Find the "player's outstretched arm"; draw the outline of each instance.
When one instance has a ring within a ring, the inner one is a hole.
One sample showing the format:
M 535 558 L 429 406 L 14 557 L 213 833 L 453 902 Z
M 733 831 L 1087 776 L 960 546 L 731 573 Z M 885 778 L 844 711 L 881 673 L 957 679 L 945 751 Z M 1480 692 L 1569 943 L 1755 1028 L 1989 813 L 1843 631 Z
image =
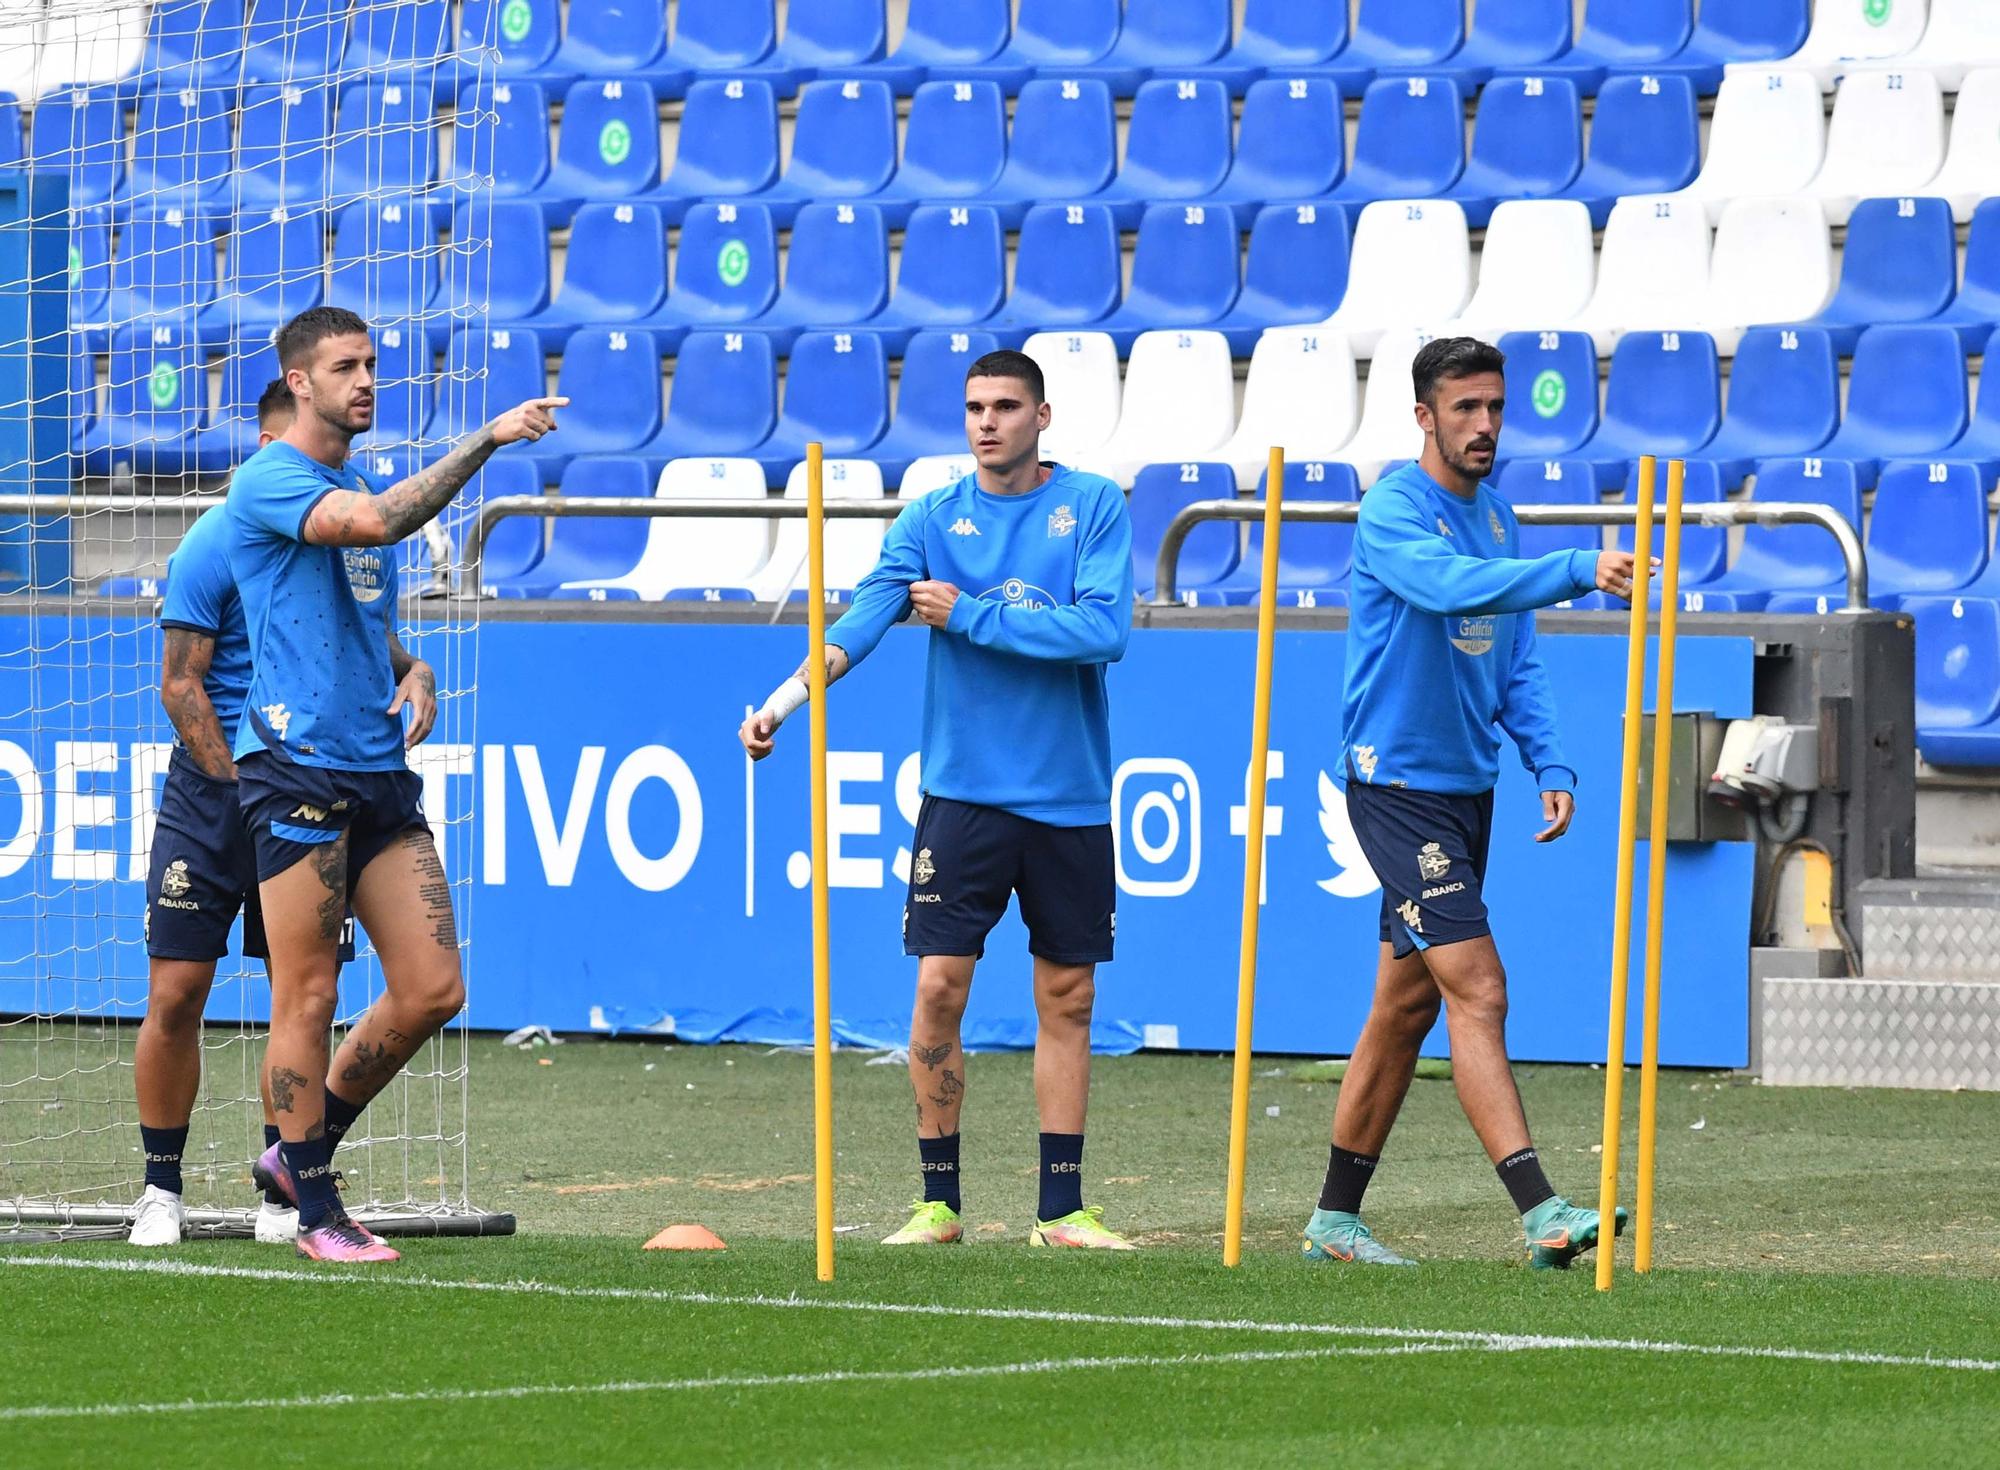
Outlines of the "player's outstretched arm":
M 809 700 L 809 689 L 806 681 L 809 669 L 809 660 L 800 665 L 798 670 L 774 690 L 761 708 L 747 717 L 739 728 L 739 739 L 753 760 L 761 760 L 773 751 L 776 731 L 788 717 Z M 846 651 L 838 645 L 830 643 L 826 647 L 826 682 L 829 687 L 847 672 L 850 666 Z
M 311 544 L 338 546 L 393 545 L 435 518 L 497 449 L 513 442 L 533 442 L 556 430 L 554 410 L 568 405 L 565 396 L 533 399 L 508 411 L 465 438 L 443 458 L 378 495 L 337 490 L 322 497 L 307 518 L 303 538 Z
M 1481 616 L 1528 611 L 1577 597 L 1598 585 L 1599 556 L 1582 549 L 1562 550 L 1535 559 L 1485 558 L 1460 554 L 1454 543 L 1412 499 L 1393 491 L 1363 497 L 1357 530 L 1357 553 L 1364 557 L 1369 571 L 1396 595 L 1426 613 L 1443 616 Z
M 162 703 L 181 742 L 200 768 L 215 780 L 234 781 L 236 774 L 230 741 L 223 732 L 204 685 L 213 657 L 215 642 L 213 635 L 178 626 L 163 629 L 163 664 L 160 690 Z
M 393 628 L 386 635 L 393 673 L 397 681 L 395 696 L 387 712 L 397 716 L 407 704 L 413 716 L 405 736 L 405 749 L 413 748 L 427 738 L 434 728 L 438 708 L 435 673 L 427 662 L 411 654 L 401 643 Z

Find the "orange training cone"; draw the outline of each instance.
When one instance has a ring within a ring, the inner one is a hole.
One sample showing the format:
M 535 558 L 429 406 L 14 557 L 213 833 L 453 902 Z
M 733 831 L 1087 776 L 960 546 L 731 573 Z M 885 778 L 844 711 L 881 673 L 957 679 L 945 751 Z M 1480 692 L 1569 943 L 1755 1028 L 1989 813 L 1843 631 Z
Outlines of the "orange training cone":
M 666 1227 L 645 1243 L 645 1250 L 726 1250 L 726 1244 L 709 1229 L 699 1224 L 679 1224 Z

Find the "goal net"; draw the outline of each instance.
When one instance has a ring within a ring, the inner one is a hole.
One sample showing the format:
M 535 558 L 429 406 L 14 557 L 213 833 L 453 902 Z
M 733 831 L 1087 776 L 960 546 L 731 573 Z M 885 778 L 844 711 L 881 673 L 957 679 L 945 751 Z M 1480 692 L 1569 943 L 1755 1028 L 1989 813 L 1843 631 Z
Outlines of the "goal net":
M 154 817 L 174 734 L 159 704 L 159 605 L 168 554 L 256 444 L 255 402 L 277 370 L 271 337 L 282 320 L 321 302 L 353 308 L 373 325 L 379 359 L 375 429 L 355 444 L 361 467 L 378 486 L 405 476 L 484 416 L 485 235 L 479 213 L 491 190 L 490 38 L 457 34 L 459 6 L 429 0 L 0 0 L 0 152 L 0 1241 L 121 1230 L 143 1185 L 132 1060 L 147 997 L 144 889 Z M 337 1153 L 349 1210 L 388 1233 L 502 1233 L 513 1221 L 474 1208 L 467 1119 L 469 1038 L 461 1015 L 372 1104 Z M 183 1165 L 191 1229 L 247 1234 L 257 1201 L 247 1169 L 264 1144 L 257 1081 L 270 1002 L 261 963 L 240 958 L 240 923 L 205 1010 L 200 1088 Z M 412 756 L 455 895 L 463 945 L 472 937 L 470 813 L 446 810 L 444 777 L 471 771 L 478 668 L 478 600 L 454 597 L 450 540 L 421 534 L 402 547 L 401 640 L 437 671 L 441 710 L 434 734 Z M 352 1023 L 382 990 L 381 969 L 363 934 L 359 957 L 343 969 L 337 1027 Z M 501 7 L 467 4 L 468 28 L 494 25 Z

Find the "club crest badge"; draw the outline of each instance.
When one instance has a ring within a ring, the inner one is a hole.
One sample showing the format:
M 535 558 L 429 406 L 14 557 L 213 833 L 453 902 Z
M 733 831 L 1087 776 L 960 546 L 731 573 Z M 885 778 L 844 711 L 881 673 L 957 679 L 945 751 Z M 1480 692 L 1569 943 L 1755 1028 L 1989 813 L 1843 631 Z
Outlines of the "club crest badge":
M 187 871 L 187 864 L 185 860 L 175 860 L 168 867 L 161 880 L 161 887 L 164 894 L 171 898 L 178 898 L 186 894 L 192 886 Z
M 1506 538 L 1505 529 L 1495 510 L 1489 508 L 1489 527 L 1496 546 L 1504 546 Z
M 912 873 L 915 882 L 921 886 L 931 883 L 936 873 L 930 848 L 924 848 L 917 853 L 913 862 Z
M 1048 517 L 1047 533 L 1050 538 L 1064 537 L 1070 535 L 1078 523 L 1069 505 L 1061 505 Z
M 1432 842 L 1425 845 L 1419 852 L 1417 861 L 1420 873 L 1426 881 L 1434 881 L 1444 875 L 1451 867 L 1451 859 L 1440 851 L 1440 843 Z

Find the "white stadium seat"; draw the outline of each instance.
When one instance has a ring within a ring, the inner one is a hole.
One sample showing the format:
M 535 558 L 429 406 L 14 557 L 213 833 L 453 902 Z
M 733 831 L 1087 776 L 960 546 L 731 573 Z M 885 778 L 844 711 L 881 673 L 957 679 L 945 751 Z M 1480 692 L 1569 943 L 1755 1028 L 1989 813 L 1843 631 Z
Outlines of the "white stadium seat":
M 1948 153 L 1939 174 L 1924 188 L 1923 193 L 1949 200 L 1956 222 L 1967 223 L 1981 199 L 2000 192 L 2000 64 L 1967 73 L 1957 94 Z
M 912 461 L 904 473 L 898 491 L 900 499 L 915 499 L 936 490 L 956 483 L 976 470 L 976 462 L 969 453 L 962 454 L 922 456 Z
M 1818 200 L 1807 197 L 1736 199 L 1725 208 L 1715 231 L 1710 268 L 1710 292 L 1702 323 L 1724 357 L 1733 354 L 1744 329 L 1756 324 L 1802 321 L 1817 315 L 1830 299 L 1837 281 L 1828 223 Z
M 639 562 L 622 577 L 565 583 L 566 588 L 630 588 L 643 600 L 658 601 L 676 589 L 750 586 L 770 558 L 773 522 L 767 520 L 708 518 L 658 518 L 647 521 L 647 540 Z M 767 494 L 762 466 L 753 459 L 678 459 L 664 466 L 655 490 L 656 499 L 719 499 L 763 501 Z
M 1840 84 L 1828 130 L 1825 164 L 1806 191 L 1819 197 L 1832 224 L 1844 224 L 1861 198 L 1925 194 L 1945 162 L 1946 135 L 1943 99 L 1935 77 L 1925 70 L 1864 72 L 1847 75 Z
M 824 585 L 830 591 L 851 591 L 878 562 L 887 519 L 833 519 L 826 523 Z M 809 584 L 806 525 L 802 519 L 779 520 L 773 548 L 765 567 L 748 583 L 758 601 L 776 601 Z M 885 493 L 879 466 L 867 460 L 830 459 L 823 461 L 823 488 L 826 499 L 882 499 Z M 790 471 L 783 498 L 800 502 L 807 497 L 806 465 L 800 462 Z
M 42 0 L 0 0 L 0 92 L 9 93 L 22 100 L 32 100 L 37 92 L 41 59 L 40 46 L 44 29 Z
M 1903 56 L 1917 46 L 1926 29 L 1929 8 L 1925 0 L 1817 0 L 1812 27 L 1800 50 L 1781 65 L 1811 71 L 1821 88 L 1830 92 L 1841 75 L 1853 69 L 1853 64 Z M 1731 75 L 1750 66 L 1732 63 L 1726 68 Z M 1961 0 L 1969 5 L 1987 5 L 1991 0 Z
M 1739 197 L 1792 194 L 1806 190 L 1823 166 L 1826 146 L 1824 103 L 1817 83 L 1808 72 L 1778 68 L 1730 72 L 1717 94 L 1703 166 L 1697 178 L 1676 197 L 1701 199 L 1713 222 L 1730 199 Z
M 1397 328 L 1434 327 L 1459 315 L 1472 291 L 1469 230 L 1463 208 L 1452 200 L 1380 200 L 1364 207 L 1356 228 L 1345 294 L 1339 308 L 1320 325 L 1347 333 L 1356 359 L 1368 359 L 1384 331 Z
M 1386 332 L 1379 340 L 1370 366 L 1360 425 L 1354 437 L 1335 458 L 1355 467 L 1362 489 L 1370 487 L 1389 465 L 1420 456 L 1424 437 L 1414 418 L 1415 396 L 1411 372 L 1415 352 L 1433 335 L 1412 330 Z
M 1979 68 L 2000 66 L 2000 7 L 1991 0 L 1931 0 L 1928 22 L 1917 45 L 1905 54 L 1884 60 L 1872 60 L 1861 65 L 1868 69 L 1887 67 L 1906 69 L 1922 68 L 1931 71 L 1945 93 L 1960 91 L 1968 74 Z
M 1077 462 L 1079 468 L 1105 475 L 1129 490 L 1140 468 L 1156 462 L 1212 460 L 1235 431 L 1235 392 L 1233 367 L 1227 339 L 1222 333 L 1209 331 L 1151 330 L 1137 336 L 1128 359 L 1121 416 L 1111 438 Z
M 1044 456 L 1071 465 L 1104 444 L 1118 424 L 1121 401 L 1118 353 L 1114 341 L 1106 332 L 1038 332 L 1027 337 L 1022 349 L 1044 371 L 1046 398 L 1052 409 L 1051 424 L 1041 441 Z
M 60 87 L 93 85 L 115 81 L 135 70 L 144 55 L 148 7 L 125 5 L 81 10 L 48 18 L 36 80 L 38 92 L 45 94 Z
M 1497 205 L 1490 219 L 1479 258 L 1477 290 L 1461 315 L 1444 330 L 1445 335 L 1475 335 L 1490 341 L 1508 331 L 1558 328 L 1582 313 L 1593 294 L 1596 263 L 1592 224 L 1588 206 L 1579 201 L 1545 200 L 1510 200 Z
M 1709 298 L 1710 242 L 1706 213 L 1694 200 L 1668 195 L 1623 196 L 1612 210 L 1604 234 L 1595 292 L 1583 315 L 1568 326 L 1591 332 L 1600 355 L 1611 353 L 1621 335 L 1634 330 L 1678 330 L 1702 319 Z
M 1268 464 L 1269 449 L 1282 446 L 1289 460 L 1336 459 L 1355 431 L 1360 406 L 1356 369 L 1350 345 L 1342 333 L 1308 327 L 1266 329 L 1259 337 L 1250 361 L 1241 418 L 1234 435 L 1216 457 L 1231 465 L 1239 488 L 1254 489 Z

